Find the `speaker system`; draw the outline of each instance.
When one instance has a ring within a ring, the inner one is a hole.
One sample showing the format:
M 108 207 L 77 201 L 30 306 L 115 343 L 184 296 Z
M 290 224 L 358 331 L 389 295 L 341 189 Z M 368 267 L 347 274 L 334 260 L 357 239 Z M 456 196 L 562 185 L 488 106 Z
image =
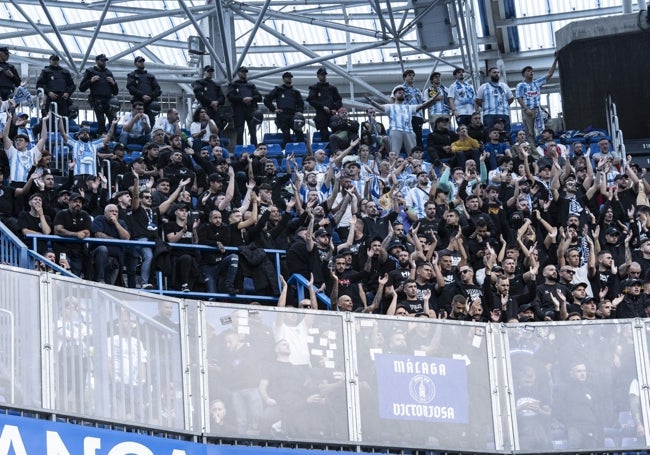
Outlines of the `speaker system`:
M 582 130 L 589 126 L 606 129 L 607 123 L 605 106 L 607 95 L 611 95 L 612 100 L 616 105 L 620 127 L 626 139 L 650 138 L 650 117 L 648 110 L 650 103 L 650 59 L 648 54 L 650 47 L 650 31 L 642 30 L 635 24 L 636 32 L 607 34 L 607 28 L 587 31 L 603 34 L 583 39 L 574 39 L 562 47 L 558 55 L 563 111 L 566 128 Z
M 429 52 L 445 50 L 458 46 L 458 41 L 455 35 L 454 26 L 449 9 L 450 6 L 448 1 L 425 0 L 413 0 L 414 13 L 417 18 L 421 13 L 422 15 L 417 22 L 417 35 L 419 47 Z

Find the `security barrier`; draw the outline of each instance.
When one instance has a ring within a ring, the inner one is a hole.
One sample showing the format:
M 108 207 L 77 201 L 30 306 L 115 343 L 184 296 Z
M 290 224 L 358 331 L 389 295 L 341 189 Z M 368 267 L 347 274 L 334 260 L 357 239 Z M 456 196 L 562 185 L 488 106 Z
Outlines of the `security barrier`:
M 648 386 L 650 321 L 640 320 L 537 324 L 500 325 L 237 305 L 166 297 L 85 282 L 57 275 L 0 265 L 0 404 L 16 408 L 221 439 L 283 441 L 318 444 L 482 453 L 625 452 L 648 449 L 649 396 Z

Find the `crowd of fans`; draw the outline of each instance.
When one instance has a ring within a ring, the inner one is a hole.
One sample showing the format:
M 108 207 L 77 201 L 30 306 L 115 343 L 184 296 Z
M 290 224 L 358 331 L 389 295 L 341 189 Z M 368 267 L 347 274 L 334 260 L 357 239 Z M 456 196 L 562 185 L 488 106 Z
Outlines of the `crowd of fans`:
M 364 119 L 350 117 L 337 90 L 326 81 L 327 71 L 321 67 L 305 101 L 316 110 L 316 127 L 329 146 L 312 150 L 309 134 L 303 134 L 305 104 L 288 71 L 282 75 L 283 84 L 264 97 L 246 78 L 249 69 L 241 67 L 225 95 L 212 78 L 215 70 L 208 65 L 194 87 L 199 104 L 187 136 L 183 132 L 176 108 L 159 115 L 154 104 L 161 90 L 139 56 L 129 79 L 133 110 L 120 117 L 111 114 L 111 99 L 118 89 L 102 53 L 84 77 L 94 108 L 108 116 L 107 132 L 95 138 L 85 126 L 72 138 L 57 113 L 44 106 L 42 121 L 32 130 L 11 93 L 3 93 L 0 216 L 2 222 L 19 235 L 42 233 L 84 239 L 89 237 L 135 241 L 133 245 L 39 242 L 39 253 L 53 252 L 75 275 L 100 282 L 149 289 L 155 286 L 155 270 L 163 270 L 168 289 L 241 295 L 244 277 L 252 277 L 257 294 L 280 296 L 277 275 L 301 274 L 329 297 L 338 310 L 493 322 L 645 317 L 650 286 L 650 208 L 645 171 L 618 153 L 604 134 L 591 135 L 598 151 L 585 139 L 564 146 L 555 132 L 540 125 L 539 87 L 555 72 L 555 62 L 545 77 L 534 79 L 531 67 L 522 69 L 524 79 L 514 94 L 500 79 L 497 68 L 489 69 L 490 80 L 475 92 L 460 68 L 453 71 L 454 83 L 447 89 L 440 82 L 441 73 L 433 72 L 424 95 L 412 84 L 416 73 L 408 69 L 386 105 L 371 100 Z M 258 102 L 263 102 L 275 115 L 285 143 L 298 137 L 307 141 L 305 155 L 287 154 L 282 163 L 268 156 L 268 146 L 255 138 Z M 221 145 L 220 130 L 231 120 L 223 106 L 227 97 L 234 117 L 240 144 L 246 123 L 255 151 L 239 154 Z M 70 150 L 67 177 L 56 178 L 48 148 L 48 123 L 58 130 Z M 524 110 L 524 130 L 511 129 L 508 105 L 516 99 Z M 70 83 L 60 84 L 65 97 L 44 86 L 48 104 L 70 99 Z M 286 250 L 279 272 L 261 248 Z M 124 157 L 132 143 L 142 145 L 142 153 L 128 165 Z M 168 248 L 169 244 L 208 245 L 211 250 Z M 100 169 L 99 160 L 110 160 L 110 181 Z M 58 70 L 58 56 L 51 56 L 47 74 Z M 389 134 L 376 112 L 387 114 Z M 493 109 L 491 90 L 503 98 Z M 427 113 L 432 130 L 421 130 Z M 286 302 L 299 305 L 291 291 Z M 156 248 L 135 242 L 156 241 Z

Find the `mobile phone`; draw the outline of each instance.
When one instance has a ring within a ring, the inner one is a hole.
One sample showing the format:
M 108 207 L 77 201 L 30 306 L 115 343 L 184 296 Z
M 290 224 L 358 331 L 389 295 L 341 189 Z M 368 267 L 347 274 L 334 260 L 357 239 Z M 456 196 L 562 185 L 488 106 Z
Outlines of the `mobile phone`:
M 67 261 L 67 257 L 66 253 L 60 253 L 60 261 Z

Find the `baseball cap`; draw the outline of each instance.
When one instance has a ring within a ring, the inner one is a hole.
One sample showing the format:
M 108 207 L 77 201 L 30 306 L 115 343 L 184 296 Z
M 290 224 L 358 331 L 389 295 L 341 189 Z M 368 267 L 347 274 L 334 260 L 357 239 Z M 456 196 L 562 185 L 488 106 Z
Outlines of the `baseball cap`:
M 572 291 L 578 288 L 579 287 L 584 287 L 585 289 L 588 288 L 588 284 L 585 282 L 578 282 L 573 285 L 571 289 Z
M 315 235 L 316 237 L 321 236 L 327 236 L 331 235 L 327 232 L 327 230 L 320 228 L 315 233 Z
M 242 66 L 237 69 L 237 73 L 241 72 L 246 73 L 248 72 L 248 69 L 244 66 Z
M 108 61 L 108 59 L 105 54 L 100 54 L 96 56 L 95 59 L 97 61 L 103 60 L 104 61 Z
M 0 52 L 6 53 L 8 54 L 10 53 L 8 47 L 4 46 L 0 47 Z
M 224 177 L 217 173 L 211 173 L 208 178 L 209 182 L 220 182 L 224 181 Z
M 214 67 L 210 65 L 206 65 L 205 67 L 204 65 L 203 71 L 205 72 L 214 71 Z
M 620 231 L 614 227 L 611 227 L 606 230 L 606 235 L 620 235 Z
M 393 248 L 397 247 L 404 248 L 403 244 L 398 240 L 392 240 L 389 244 L 387 249 L 390 250 Z
M 326 75 L 328 74 L 326 70 L 326 68 L 322 67 L 317 70 L 317 75 Z
M 85 201 L 85 198 L 79 193 L 78 193 L 75 192 L 70 194 L 69 201 L 74 201 L 79 199 L 83 201 Z M 61 192 L 59 192 L 59 195 L 61 195 Z
M 286 72 L 282 74 L 282 78 L 289 77 L 293 77 L 293 74 L 292 73 L 287 71 L 288 72 Z
M 392 96 L 394 96 L 396 92 L 402 90 L 400 91 L 405 91 L 405 89 L 403 85 L 399 85 L 395 87 L 394 88 L 391 93 Z
M 272 190 L 272 186 L 271 185 L 267 183 L 263 183 L 258 187 L 261 191 L 262 189 L 266 190 Z
M 137 63 L 141 61 L 143 62 L 145 61 L 144 57 L 140 56 L 136 56 L 134 59 L 134 63 Z
M 29 118 L 29 114 L 22 112 L 20 112 L 16 114 L 18 118 Z
M 626 287 L 630 287 L 634 285 L 637 285 L 642 286 L 643 283 L 642 280 L 634 278 L 630 278 L 630 279 L 625 280 L 624 285 Z
M 67 194 L 68 195 L 72 194 L 70 193 L 72 192 L 66 189 L 61 189 L 58 193 L 57 197 L 60 197 Z
M 60 59 L 60 57 L 58 55 L 54 54 L 49 57 L 49 60 L 54 61 L 59 61 Z
M 144 158 L 141 156 L 140 156 L 136 158 L 131 162 L 134 163 L 140 163 L 145 162 Z

